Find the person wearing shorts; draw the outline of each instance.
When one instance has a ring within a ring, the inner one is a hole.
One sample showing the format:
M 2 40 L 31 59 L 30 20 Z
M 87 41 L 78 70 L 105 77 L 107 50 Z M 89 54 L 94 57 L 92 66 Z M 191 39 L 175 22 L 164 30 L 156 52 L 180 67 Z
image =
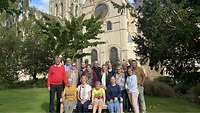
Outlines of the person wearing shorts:
M 95 88 L 93 88 L 92 93 L 92 99 L 93 109 L 93 113 L 97 113 L 96 112 L 98 108 L 98 113 L 101 113 L 102 111 L 102 109 L 105 104 L 105 92 L 104 88 L 101 87 L 101 85 L 100 81 L 96 81 L 95 86 Z

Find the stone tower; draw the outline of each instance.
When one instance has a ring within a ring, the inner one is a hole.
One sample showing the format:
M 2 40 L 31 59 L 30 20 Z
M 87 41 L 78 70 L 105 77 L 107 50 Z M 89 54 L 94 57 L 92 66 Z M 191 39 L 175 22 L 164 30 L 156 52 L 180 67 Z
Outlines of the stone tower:
M 71 1 L 73 0 L 49 0 L 49 11 L 51 15 L 57 16 L 62 18 L 66 18 L 69 19 L 70 18 L 70 14 L 69 14 L 71 6 L 70 8 L 71 4 Z
M 101 64 L 105 63 L 106 61 L 110 61 L 113 63 L 117 63 L 117 62 L 126 60 L 130 58 L 136 58 L 135 54 L 133 50 L 135 49 L 135 44 L 133 43 L 131 35 L 136 32 L 137 32 L 137 28 L 131 22 L 130 16 L 127 9 L 123 14 L 118 13 L 118 10 L 114 8 L 111 2 L 110 3 L 111 0 L 50 0 L 49 6 L 50 14 L 68 19 L 70 19 L 71 15 L 78 16 L 84 13 L 86 15 L 86 19 L 91 17 L 93 15 L 97 15 L 102 14 L 103 25 L 103 29 L 105 32 L 99 35 L 99 38 L 103 41 L 107 43 L 105 44 L 99 45 L 95 47 L 91 47 L 83 50 L 84 52 L 91 53 L 91 56 L 88 56 L 83 59 L 89 59 L 89 63 L 91 63 L 96 60 Z M 115 2 L 119 4 L 125 3 L 128 1 L 126 0 L 113 0 Z M 134 31 L 132 33 L 128 32 L 130 31 Z
M 70 19 L 71 17 L 71 15 L 76 16 L 78 16 L 80 14 L 81 8 L 80 10 L 80 6 L 82 2 L 83 1 L 84 3 L 84 0 L 53 0 L 49 0 L 49 11 L 51 15 L 57 16 L 61 18 L 63 18 Z

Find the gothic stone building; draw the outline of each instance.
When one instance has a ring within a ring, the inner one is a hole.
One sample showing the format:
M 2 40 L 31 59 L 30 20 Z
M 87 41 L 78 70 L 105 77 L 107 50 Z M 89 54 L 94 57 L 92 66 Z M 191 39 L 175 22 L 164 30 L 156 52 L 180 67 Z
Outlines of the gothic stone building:
M 114 8 L 111 2 L 110 3 L 111 0 L 50 0 L 49 3 L 49 11 L 51 15 L 58 16 L 62 18 L 70 19 L 70 11 L 74 16 L 78 16 L 82 14 L 86 14 L 86 18 L 90 18 L 92 16 L 90 15 L 95 15 L 102 14 L 103 24 L 103 29 L 105 32 L 99 35 L 100 39 L 107 43 L 94 47 L 90 47 L 86 49 L 84 49 L 84 52 L 88 52 L 91 53 L 91 56 L 88 56 L 83 59 L 88 59 L 90 63 L 96 60 L 101 64 L 105 63 L 107 61 L 111 61 L 112 63 L 116 63 L 120 61 L 126 61 L 130 58 L 136 58 L 136 56 L 134 52 L 135 46 L 135 44 L 133 43 L 131 35 L 133 35 L 137 33 L 137 29 L 135 25 L 131 22 L 133 18 L 129 15 L 129 13 L 127 9 L 123 14 L 118 13 L 118 10 Z M 113 0 L 115 2 L 119 4 L 125 3 L 128 1 L 126 0 Z

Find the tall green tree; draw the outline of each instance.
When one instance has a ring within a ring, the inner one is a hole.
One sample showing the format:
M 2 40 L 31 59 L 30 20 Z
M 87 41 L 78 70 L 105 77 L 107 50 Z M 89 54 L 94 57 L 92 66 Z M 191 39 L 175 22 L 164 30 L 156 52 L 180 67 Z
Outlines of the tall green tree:
M 88 55 L 88 53 L 82 53 L 81 51 L 86 48 L 92 46 L 97 46 L 98 44 L 102 44 L 105 42 L 99 41 L 98 35 L 101 33 L 103 33 L 102 28 L 102 21 L 99 20 L 99 18 L 96 18 L 92 16 L 90 19 L 84 19 L 85 15 L 83 15 L 79 17 L 72 17 L 72 19 L 70 20 L 64 20 L 56 18 L 52 18 L 46 17 L 48 18 L 46 23 L 40 23 L 43 29 L 43 33 L 47 34 L 48 36 L 47 40 L 49 44 L 49 48 L 55 53 L 53 54 L 61 54 L 65 56 L 65 57 L 76 58 L 80 58 L 86 55 Z
M 2 34 L 0 34 L 0 68 L 0 83 L 4 82 L 9 83 L 11 83 L 17 80 L 18 78 L 19 71 L 21 63 L 20 65 L 20 63 L 21 55 L 20 57 L 21 51 L 21 39 L 15 35 L 15 27 L 13 28 L 0 28 Z
M 43 21 L 42 19 L 36 20 L 35 16 L 33 14 L 31 17 L 30 15 L 28 21 L 25 17 L 25 20 L 24 20 L 19 23 L 20 29 L 21 29 L 20 34 L 23 38 L 23 40 L 21 52 L 21 70 L 23 70 L 23 72 L 29 75 L 31 75 L 32 78 L 33 76 L 33 80 L 37 80 L 37 74 L 41 74 L 45 75 L 47 72 L 48 68 L 53 62 L 53 57 L 50 51 L 49 52 L 48 44 L 46 40 L 47 35 L 42 33 L 41 31 L 42 31 L 41 27 L 35 22 L 38 21 Z
M 18 74 L 23 73 L 32 76 L 34 80 L 37 80 L 36 74 L 45 74 L 47 71 L 49 66 L 53 63 L 53 59 L 56 54 L 61 54 L 66 57 L 76 58 L 80 58 L 88 54 L 80 52 L 85 48 L 91 46 L 95 46 L 102 43 L 97 36 L 99 34 L 103 32 L 101 29 L 102 23 L 98 18 L 92 17 L 89 19 L 84 19 L 84 15 L 78 17 L 74 17 L 70 20 L 60 19 L 56 17 L 45 14 L 41 12 L 37 12 L 34 8 L 29 8 L 29 0 L 7 0 L 8 6 L 4 7 L 0 7 L 0 16 L 1 20 L 0 29 L 1 34 L 0 35 L 0 52 L 1 54 L 0 59 L 3 63 L 1 65 L 0 72 L 0 78 L 8 82 L 10 81 L 12 82 L 18 79 Z M 36 18 L 35 16 L 36 12 L 42 18 Z M 19 16 L 23 17 L 19 22 Z M 10 21 L 9 19 L 13 20 L 15 21 Z M 4 24 L 4 21 L 8 23 Z
M 149 66 L 153 69 L 167 69 L 166 71 L 175 78 L 178 82 L 185 81 L 185 78 L 189 78 L 192 73 L 196 75 L 199 74 L 196 69 L 195 63 L 200 63 L 200 28 L 199 24 L 200 20 L 199 11 L 200 5 L 198 0 L 145 0 L 142 8 L 138 10 L 134 10 L 134 8 L 129 5 L 122 6 L 115 3 L 114 2 L 114 6 L 118 8 L 121 12 L 125 7 L 133 11 L 138 20 L 136 24 L 137 24 L 139 30 L 141 31 L 142 35 L 137 35 L 134 39 L 137 45 L 136 53 L 140 56 L 142 63 L 145 63 L 149 61 Z M 191 78 L 189 82 L 194 84 L 198 83 L 200 79 L 194 78 L 191 82 Z
M 36 75 L 39 74 L 44 74 L 46 73 L 49 66 L 53 63 L 53 59 L 56 54 L 61 54 L 65 57 L 78 58 L 80 58 L 88 54 L 86 53 L 79 52 L 82 50 L 90 46 L 97 46 L 95 45 L 100 44 L 104 43 L 96 40 L 98 40 L 97 36 L 98 34 L 103 32 L 101 29 L 102 22 L 97 18 L 92 17 L 89 19 L 84 20 L 84 14 L 80 17 L 73 17 L 70 21 L 66 20 L 62 20 L 56 17 L 55 17 L 45 14 L 42 13 L 42 18 L 38 19 L 35 19 L 34 15 L 29 17 L 28 21 L 25 17 L 19 24 L 20 32 L 20 33 L 23 37 L 22 56 L 21 63 L 22 61 L 22 70 L 26 73 L 32 76 L 34 80 L 37 80 Z
M 17 23 L 16 21 L 18 17 L 20 14 L 20 10 L 18 9 L 18 5 L 20 2 L 16 0 L 4 0 L 0 2 L 0 63 L 1 61 L 0 68 L 0 82 L 4 82 L 11 83 L 18 79 L 18 75 L 20 71 L 20 63 L 21 55 L 20 57 L 21 51 L 21 47 L 22 41 L 21 43 L 21 38 L 17 36 Z
M 8 1 L 8 6 L 6 7 L 1 8 L 1 13 L 0 18 L 1 16 L 0 33 L 1 31 L 0 37 L 0 41 L 1 41 L 0 45 L 1 51 L 0 50 L 1 55 L 0 58 L 2 63 L 1 64 L 0 72 L 0 77 L 2 81 L 7 82 L 12 82 L 17 80 L 18 78 L 18 74 L 21 73 L 27 74 L 32 76 L 34 80 L 36 80 L 36 76 L 37 74 L 41 74 L 47 72 L 48 67 L 52 62 L 52 57 L 48 56 L 51 55 L 48 50 L 45 35 L 40 31 L 42 30 L 40 26 L 36 24 L 37 23 L 35 22 L 40 20 L 36 20 L 35 15 L 35 9 L 29 7 L 29 0 L 16 0 L 14 1 Z M 18 18 L 20 15 L 22 18 L 19 22 Z M 40 21 L 43 21 L 42 18 Z M 17 11 L 18 13 L 14 12 Z

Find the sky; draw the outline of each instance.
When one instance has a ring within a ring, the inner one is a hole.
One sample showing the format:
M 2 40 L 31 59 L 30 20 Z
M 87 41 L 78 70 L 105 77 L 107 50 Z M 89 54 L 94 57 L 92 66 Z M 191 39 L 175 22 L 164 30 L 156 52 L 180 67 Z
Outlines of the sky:
M 135 0 L 128 0 L 129 3 L 135 3 Z
M 48 4 L 49 6 L 49 0 L 29 0 L 31 1 L 30 4 L 31 6 L 36 8 L 40 10 L 41 11 L 48 13 L 50 11 L 48 10 L 49 8 Z M 135 0 L 128 0 L 129 3 L 134 3 Z M 86 0 L 82 0 L 84 1 Z
M 30 6 L 33 7 L 34 7 L 40 10 L 40 11 L 47 12 L 48 14 L 49 10 L 48 11 L 49 7 L 48 4 L 49 6 L 49 0 L 30 0 Z

